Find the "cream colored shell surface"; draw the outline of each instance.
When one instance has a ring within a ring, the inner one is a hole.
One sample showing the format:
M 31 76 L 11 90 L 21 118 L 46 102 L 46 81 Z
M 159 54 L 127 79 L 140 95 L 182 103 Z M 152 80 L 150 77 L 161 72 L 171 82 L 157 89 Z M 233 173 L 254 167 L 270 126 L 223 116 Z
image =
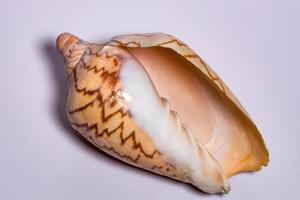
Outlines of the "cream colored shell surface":
M 256 128 L 250 119 L 247 113 L 229 89 L 212 69 L 193 51 L 186 44 L 171 36 L 163 33 L 123 35 L 114 38 L 109 42 L 105 44 L 98 44 L 88 43 L 70 34 L 66 33 L 60 36 L 57 41 L 58 48 L 65 58 L 66 73 L 69 81 L 69 95 L 67 107 L 67 111 L 72 127 L 79 131 L 83 137 L 84 137 L 97 147 L 111 155 L 122 160 L 127 163 L 170 177 L 186 182 L 191 183 L 201 188 L 202 185 L 195 184 L 189 177 L 190 173 L 176 165 L 167 156 L 162 154 L 150 136 L 139 128 L 131 114 L 126 100 L 122 94 L 120 82 L 120 70 L 124 61 L 122 56 L 118 56 L 105 50 L 111 48 L 126 49 L 122 47 L 147 47 L 158 46 L 172 49 L 196 66 L 207 78 L 213 82 L 215 87 L 230 103 L 236 107 L 238 112 L 245 116 L 252 126 Z M 221 168 L 207 150 L 199 144 L 195 149 L 200 148 L 202 152 L 216 163 L 214 167 L 216 171 L 210 176 L 219 183 L 226 184 L 215 190 L 208 189 L 207 192 L 228 192 L 229 188 L 226 182 L 224 173 Z M 262 138 L 257 131 L 259 139 L 263 142 Z M 192 142 L 194 138 L 192 135 Z

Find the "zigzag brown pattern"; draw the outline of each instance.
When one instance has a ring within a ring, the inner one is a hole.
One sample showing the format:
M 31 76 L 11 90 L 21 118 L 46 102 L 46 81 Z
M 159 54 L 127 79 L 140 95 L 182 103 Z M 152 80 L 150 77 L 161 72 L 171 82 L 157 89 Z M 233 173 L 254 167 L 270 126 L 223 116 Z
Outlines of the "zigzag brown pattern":
M 180 46 L 188 46 L 186 44 L 176 39 L 174 39 L 164 42 L 156 44 L 156 46 L 161 46 L 172 43 L 175 43 Z
M 97 147 L 101 149 L 103 149 L 107 151 L 110 151 L 118 155 L 119 157 L 127 159 L 130 161 L 134 162 L 132 163 L 137 163 L 140 157 L 140 155 L 139 153 L 135 159 L 134 157 L 134 159 L 127 155 L 123 155 L 118 152 L 112 147 L 108 147 L 105 145 L 100 145 L 96 143 L 92 136 L 88 136 L 88 139 Z M 171 163 L 168 162 L 164 164 L 158 166 L 154 164 L 151 168 L 151 170 L 155 170 L 159 169 L 160 170 L 164 168 L 167 173 L 172 170 L 173 171 L 177 170 L 176 169 Z M 159 153 L 159 152 L 155 150 L 151 155 L 145 156 L 148 158 L 153 158 L 156 153 L 160 154 Z M 137 147 L 135 148 L 141 148 L 141 147 L 140 143 L 135 144 L 133 145 Z M 124 139 L 124 143 L 132 136 L 130 135 Z M 176 177 L 176 175 L 174 172 L 173 174 L 169 174 L 170 177 Z M 115 129 L 114 131 L 116 131 Z M 142 152 L 144 152 L 143 150 Z
M 88 107 L 93 105 L 95 100 L 99 99 L 100 100 L 100 104 L 102 104 L 115 95 L 116 92 L 114 91 L 105 99 L 103 99 L 103 95 L 99 92 L 101 89 L 102 85 L 96 89 L 91 91 L 87 91 L 86 88 L 79 89 L 81 88 L 78 87 L 77 68 L 78 67 L 82 67 L 83 69 L 87 69 L 87 71 L 94 70 L 94 73 L 99 73 L 99 76 L 103 77 L 103 82 L 110 77 L 112 77 L 111 81 L 112 80 L 115 80 L 112 85 L 114 88 L 117 81 L 116 80 L 118 77 L 118 72 L 114 72 L 110 73 L 106 70 L 103 67 L 98 70 L 96 68 L 96 66 L 95 66 L 91 68 L 84 63 L 82 57 L 81 59 L 73 70 L 73 76 L 75 84 L 75 90 L 79 93 L 83 93 L 83 95 L 89 95 L 91 96 L 97 93 L 97 98 L 96 98 L 90 102 L 83 106 L 79 108 L 69 111 L 67 111 L 71 114 L 76 112 L 81 111 L 87 108 Z M 121 98 L 123 97 L 118 97 Z
M 118 130 L 120 130 L 120 136 L 119 136 L 121 140 L 121 145 L 123 145 L 132 138 L 133 144 L 132 148 L 138 150 L 146 157 L 151 159 L 157 154 L 161 155 L 160 154 L 157 150 L 154 150 L 151 154 L 147 154 L 144 150 L 141 144 L 141 143 L 136 141 L 135 131 L 131 132 L 131 134 L 124 138 L 123 134 L 124 126 L 124 122 L 121 122 L 121 124 L 119 126 L 114 129 L 109 131 L 107 128 L 105 129 L 100 133 L 99 134 L 98 128 L 98 124 L 96 123 L 92 125 L 88 126 L 87 122 L 83 124 L 71 123 L 74 127 L 82 128 L 82 127 L 87 129 L 87 131 L 94 131 L 96 138 L 101 137 L 102 137 L 105 135 L 109 138 L 112 134 L 117 133 Z
M 116 43 L 124 46 L 124 45 L 128 46 L 126 45 L 133 44 L 137 46 L 135 47 L 141 47 L 141 44 L 137 42 L 133 41 L 128 42 L 124 43 L 120 42 L 121 41 L 115 40 L 114 39 L 110 42 L 115 42 Z
M 88 71 L 93 70 L 94 73 L 99 73 L 99 76 L 103 77 L 104 81 L 109 77 L 113 80 L 116 80 L 118 77 L 118 71 L 113 71 L 115 72 L 110 73 L 103 67 L 97 71 L 97 66 L 90 67 L 83 61 L 85 56 L 91 55 L 91 51 L 84 53 L 80 60 L 76 66 L 73 70 L 73 74 L 75 90 L 79 93 L 83 93 L 83 95 L 92 95 L 97 93 L 97 98 L 93 99 L 92 101 L 81 107 L 68 112 L 71 115 L 84 110 L 91 106 L 93 106 L 96 100 L 100 103 L 99 109 L 101 109 L 101 119 L 102 123 L 106 122 L 119 113 L 123 119 L 126 115 L 130 117 L 129 112 L 124 110 L 123 106 L 109 115 L 106 114 L 104 104 L 112 97 L 116 95 L 115 91 L 113 89 L 110 95 L 104 100 L 100 92 L 102 85 L 98 88 L 92 91 L 87 91 L 86 88 L 78 88 L 77 68 L 82 68 Z M 96 138 L 105 136 L 109 137 L 113 134 L 118 132 L 120 129 L 120 140 L 121 144 L 119 145 L 123 145 L 128 141 L 133 141 L 132 149 L 139 150 L 144 157 L 152 159 L 156 154 L 161 154 L 155 149 L 151 154 L 147 154 L 140 143 L 136 139 L 135 131 L 132 131 L 126 138 L 123 133 L 124 127 L 124 120 L 119 125 L 119 126 L 112 130 L 104 129 L 100 134 L 99 132 L 97 123 L 93 124 L 89 126 L 87 123 L 79 124 L 73 122 L 72 125 L 75 128 L 81 128 L 83 127 L 87 129 L 87 131 L 94 131 Z M 129 160 L 137 162 L 140 156 L 136 158 L 131 158 L 130 156 L 122 155 L 112 148 L 113 147 L 101 146 L 107 150 L 112 151 L 120 156 L 120 157 L 129 159 Z M 107 58 L 111 56 L 106 55 Z M 120 63 L 115 62 L 116 65 Z M 102 56 L 98 54 L 97 56 Z
M 95 142 L 93 138 L 94 137 L 89 136 L 88 138 L 90 142 L 92 142 L 94 146 L 98 147 L 99 149 L 103 149 L 109 151 L 110 151 L 118 155 L 119 157 L 124 158 L 131 161 L 131 162 L 136 163 L 137 163 L 140 158 L 140 155 L 137 155 L 136 159 L 135 157 L 134 159 L 129 156 L 125 154 L 123 155 L 118 152 L 112 147 L 108 147 L 105 145 L 100 145 Z
M 87 68 L 84 62 L 83 61 L 79 61 L 75 68 L 73 69 L 73 73 L 75 85 L 77 91 L 80 92 L 84 92 L 84 94 L 93 93 L 99 91 L 99 90 L 101 87 L 101 86 L 93 91 L 87 91 L 86 88 L 79 89 L 78 85 L 77 70 L 76 70 L 78 66 L 83 66 L 83 69 L 89 69 L 86 71 L 90 71 L 90 68 Z M 118 82 L 117 81 L 118 76 L 118 72 L 114 72 L 110 73 L 102 67 L 101 69 L 97 70 L 96 71 L 96 66 L 94 72 L 97 73 L 99 73 L 99 76 L 103 78 L 103 82 L 106 81 L 107 78 L 111 77 L 113 81 L 114 80 L 115 80 L 114 83 Z M 94 68 L 93 66 L 92 70 Z

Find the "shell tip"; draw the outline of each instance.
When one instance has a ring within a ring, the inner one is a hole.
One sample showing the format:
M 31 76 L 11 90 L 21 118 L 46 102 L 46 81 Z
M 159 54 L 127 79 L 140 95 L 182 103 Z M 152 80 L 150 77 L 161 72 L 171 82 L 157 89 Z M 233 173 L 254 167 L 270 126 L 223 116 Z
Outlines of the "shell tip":
M 68 50 L 73 44 L 79 40 L 79 38 L 69 33 L 65 32 L 66 33 L 62 33 L 57 37 L 56 42 L 56 47 L 63 55 L 64 53 L 64 52 Z

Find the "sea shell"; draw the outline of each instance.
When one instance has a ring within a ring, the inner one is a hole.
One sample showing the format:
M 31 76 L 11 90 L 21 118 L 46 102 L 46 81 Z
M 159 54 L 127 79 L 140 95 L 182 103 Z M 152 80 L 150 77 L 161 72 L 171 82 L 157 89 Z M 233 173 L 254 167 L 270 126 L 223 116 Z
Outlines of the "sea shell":
M 193 51 L 185 44 L 179 40 L 169 35 L 161 33 L 124 35 L 116 37 L 107 43 L 101 44 L 88 43 L 69 33 L 62 33 L 57 40 L 57 47 L 65 59 L 66 72 L 69 82 L 69 95 L 67 107 L 67 113 L 72 126 L 84 137 L 94 145 L 109 154 L 125 162 L 141 168 L 185 182 L 190 183 L 207 193 L 225 193 L 229 191 L 228 178 L 237 172 L 258 170 L 269 162 L 268 153 L 261 135 L 245 110 L 229 89 L 213 70 Z

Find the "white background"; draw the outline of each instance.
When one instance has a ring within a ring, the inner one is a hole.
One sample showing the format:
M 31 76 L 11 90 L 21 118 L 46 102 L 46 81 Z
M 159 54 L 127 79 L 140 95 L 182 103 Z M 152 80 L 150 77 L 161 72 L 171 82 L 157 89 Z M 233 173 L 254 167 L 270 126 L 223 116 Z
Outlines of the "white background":
M 65 199 L 110 199 L 237 199 L 241 200 L 264 199 L 300 199 L 300 143 L 300 112 L 300 61 L 300 1 L 284 0 L 254 0 L 240 1 L 236 0 L 182 1 L 171 0 L 167 1 L 112 1 L 63 1 L 59 0 L 33 1 L 1 0 L 0 5 L 0 56 L 0 83 L 1 87 L 0 106 L 0 123 L 1 127 L 0 150 L 0 200 Z M 97 42 L 106 40 L 113 36 L 126 33 L 165 32 L 174 35 L 188 44 L 207 61 L 229 86 L 247 109 L 261 131 L 270 153 L 270 165 L 257 173 L 246 173 L 235 176 L 230 179 L 232 191 L 227 195 L 207 195 L 194 189 L 188 185 L 128 166 L 96 150 L 86 143 L 70 128 L 65 115 L 65 106 L 67 83 L 64 75 L 63 60 L 55 49 L 55 39 L 58 34 L 67 31 L 75 34 L 88 41 Z

